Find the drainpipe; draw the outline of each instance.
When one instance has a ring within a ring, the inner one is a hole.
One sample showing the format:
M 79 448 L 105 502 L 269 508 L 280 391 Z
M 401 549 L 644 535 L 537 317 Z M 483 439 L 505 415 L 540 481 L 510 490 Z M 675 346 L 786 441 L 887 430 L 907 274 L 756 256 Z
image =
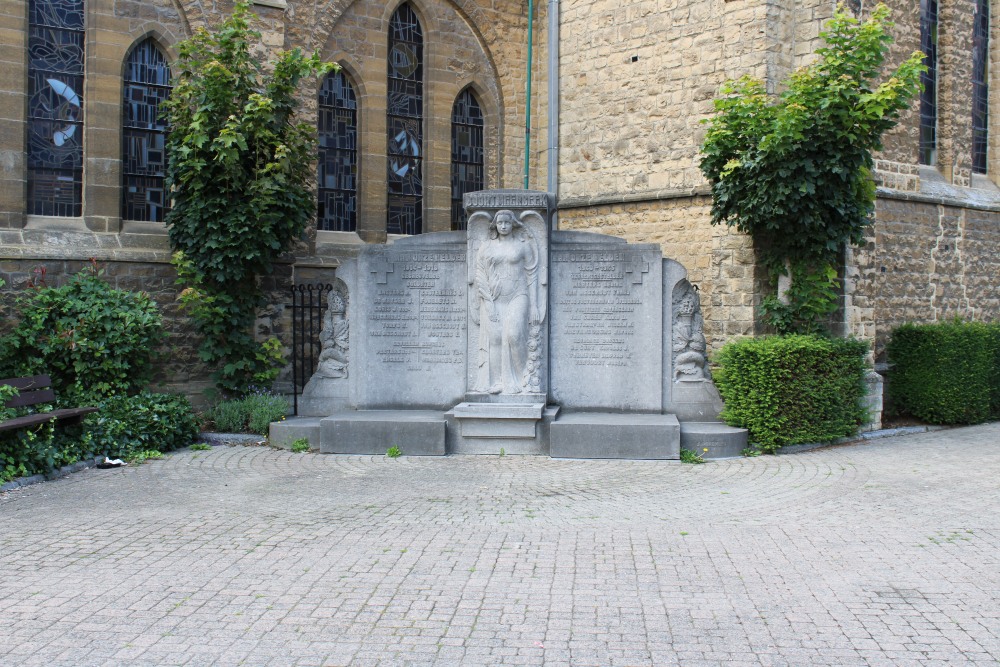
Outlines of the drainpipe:
M 559 0 L 549 0 L 548 5 L 548 151 L 547 191 L 552 194 L 553 208 L 551 215 L 551 229 L 558 229 L 558 211 L 557 202 L 558 190 L 559 112 L 560 82 L 559 73 L 560 31 L 560 9 Z
M 528 0 L 528 27 L 526 93 L 525 126 L 524 170 L 523 181 L 523 189 L 529 189 L 529 161 L 531 133 L 531 92 L 532 76 L 533 40 L 534 0 Z

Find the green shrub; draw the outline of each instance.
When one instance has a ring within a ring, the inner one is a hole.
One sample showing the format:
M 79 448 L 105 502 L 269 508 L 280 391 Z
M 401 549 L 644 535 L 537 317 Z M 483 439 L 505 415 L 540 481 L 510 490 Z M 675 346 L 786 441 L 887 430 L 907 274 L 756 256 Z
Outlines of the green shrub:
M 222 401 L 212 408 L 206 415 L 213 423 L 216 430 L 223 432 L 246 433 L 266 435 L 271 422 L 278 421 L 284 418 L 288 411 L 288 402 L 284 397 L 264 392 L 255 392 L 238 399 Z
M 145 391 L 133 396 L 121 395 L 110 396 L 97 403 L 101 411 L 87 417 L 86 424 L 92 438 L 92 448 L 98 453 L 112 457 L 129 458 L 141 452 L 154 450 L 165 452 L 187 447 L 195 440 L 199 432 L 197 420 L 188 400 L 180 395 L 152 393 Z
M 2 369 L 6 376 L 50 374 L 53 387 L 60 397 L 74 403 L 86 396 L 133 392 L 145 386 L 151 377 L 153 369 L 153 351 L 163 340 L 161 317 L 156 305 L 147 294 L 114 289 L 104 281 L 97 270 L 88 270 L 74 276 L 65 286 L 33 288 L 17 301 L 21 319 L 12 333 L 5 337 L 0 352 L 3 356 Z
M 720 367 L 714 379 L 727 405 L 721 416 L 728 424 L 749 429 L 749 439 L 765 452 L 773 452 L 785 445 L 827 441 L 852 434 L 868 419 L 861 402 L 866 392 L 864 383 L 866 343 L 852 339 L 833 339 L 810 335 L 789 335 L 737 340 L 724 345 L 717 358 Z
M 1000 414 L 1000 326 L 954 321 L 922 325 L 906 324 L 893 331 L 887 350 L 889 361 L 892 366 L 888 392 L 895 409 L 930 423 L 943 424 L 969 424 L 982 422 Z

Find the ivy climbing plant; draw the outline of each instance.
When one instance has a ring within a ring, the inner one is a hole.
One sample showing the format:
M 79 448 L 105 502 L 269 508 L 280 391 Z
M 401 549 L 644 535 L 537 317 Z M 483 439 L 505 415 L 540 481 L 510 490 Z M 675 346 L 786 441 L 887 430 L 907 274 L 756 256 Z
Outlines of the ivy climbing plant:
M 892 41 L 888 7 L 880 4 L 861 22 L 840 6 L 821 34 L 825 46 L 817 49 L 815 62 L 792 73 L 779 96 L 768 95 L 763 81 L 750 77 L 724 83 L 702 147 L 701 171 L 712 184 L 712 224 L 725 224 L 751 236 L 764 266 L 773 277 L 790 274 L 791 286 L 783 300 L 768 296 L 762 305 L 763 318 L 781 333 L 818 331 L 823 320 L 836 310 L 838 290 L 837 259 L 847 243 L 860 245 L 875 208 L 872 152 L 882 149 L 881 136 L 897 124 L 899 117 L 919 91 L 924 55 L 917 51 L 890 73 L 882 71 Z
M 238 3 L 231 16 L 214 31 L 202 29 L 180 44 L 174 86 L 166 106 L 169 121 L 167 182 L 174 202 L 166 220 L 182 293 L 181 302 L 191 316 L 203 338 L 199 352 L 201 359 L 215 369 L 213 377 L 220 390 L 240 395 L 253 385 L 270 384 L 283 361 L 277 340 L 257 341 L 253 330 L 258 308 L 264 303 L 259 277 L 270 274 L 277 256 L 289 250 L 313 216 L 315 207 L 309 183 L 315 158 L 315 130 L 294 118 L 300 103 L 295 94 L 301 79 L 326 73 L 335 67 L 297 49 L 280 53 L 268 64 L 253 54 L 253 45 L 260 42 L 260 34 L 249 28 L 249 4 Z

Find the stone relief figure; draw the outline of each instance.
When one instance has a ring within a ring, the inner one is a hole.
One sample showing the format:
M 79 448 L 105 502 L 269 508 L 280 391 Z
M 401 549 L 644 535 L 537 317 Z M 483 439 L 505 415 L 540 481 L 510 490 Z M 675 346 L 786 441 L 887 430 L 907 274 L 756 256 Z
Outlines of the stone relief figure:
M 346 305 L 342 296 L 335 291 L 331 291 L 328 296 L 328 307 L 324 317 L 324 323 L 320 336 L 321 350 L 315 375 L 328 378 L 346 378 L 348 374 L 349 324 L 345 318 Z
M 709 380 L 705 357 L 706 345 L 703 320 L 698 297 L 692 285 L 686 280 L 681 280 L 673 291 L 673 317 L 672 346 L 674 358 L 674 380 L 681 382 L 693 382 Z
M 540 391 L 539 369 L 541 342 L 541 324 L 546 315 L 539 294 L 539 253 L 538 244 L 531 232 L 510 210 L 499 210 L 489 225 L 488 238 L 479 248 L 476 259 L 471 318 L 480 327 L 477 382 L 474 391 L 495 394 L 516 394 Z

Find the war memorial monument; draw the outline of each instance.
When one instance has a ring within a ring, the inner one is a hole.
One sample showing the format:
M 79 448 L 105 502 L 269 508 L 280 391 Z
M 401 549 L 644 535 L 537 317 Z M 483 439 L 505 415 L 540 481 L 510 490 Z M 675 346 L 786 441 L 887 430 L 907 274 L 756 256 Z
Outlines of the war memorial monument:
M 431 233 L 364 247 L 358 257 L 338 266 L 325 319 L 319 365 L 299 402 L 300 418 L 272 426 L 272 439 L 307 436 L 324 453 L 383 454 L 392 446 L 407 455 L 484 454 L 524 454 L 571 458 L 677 459 L 682 447 L 710 457 L 737 456 L 746 445 L 746 433 L 717 420 L 723 405 L 709 370 L 698 294 L 680 263 L 663 258 L 657 244 L 631 244 L 609 235 L 551 230 L 549 194 L 523 190 L 494 190 L 466 194 L 464 202 L 469 215 L 468 231 Z

